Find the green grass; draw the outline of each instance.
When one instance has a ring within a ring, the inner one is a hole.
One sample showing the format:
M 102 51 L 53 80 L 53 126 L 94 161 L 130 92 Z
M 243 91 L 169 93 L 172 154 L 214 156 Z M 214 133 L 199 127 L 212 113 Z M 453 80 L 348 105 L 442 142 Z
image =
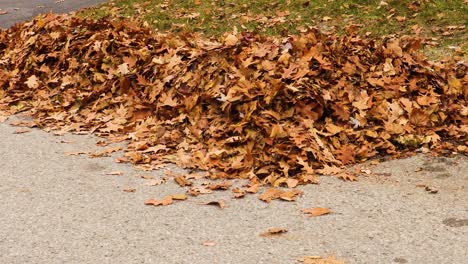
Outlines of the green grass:
M 384 1 L 358 0 L 345 1 L 341 0 L 260 0 L 254 1 L 246 0 L 113 0 L 108 3 L 96 8 L 83 11 L 79 15 L 86 17 L 98 18 L 108 16 L 121 17 L 147 23 L 151 27 L 163 31 L 193 31 L 202 33 L 208 36 L 219 36 L 226 32 L 232 32 L 235 28 L 239 31 L 250 31 L 265 35 L 282 36 L 296 33 L 308 27 L 318 27 L 323 30 L 345 34 L 347 26 L 351 24 L 357 25 L 356 29 L 361 33 L 377 37 L 390 34 L 414 34 L 419 30 L 421 35 L 430 45 L 428 51 L 434 57 L 440 57 L 458 48 L 457 54 L 465 57 L 468 49 L 466 41 L 468 22 L 468 2 L 461 0 L 391 0 Z

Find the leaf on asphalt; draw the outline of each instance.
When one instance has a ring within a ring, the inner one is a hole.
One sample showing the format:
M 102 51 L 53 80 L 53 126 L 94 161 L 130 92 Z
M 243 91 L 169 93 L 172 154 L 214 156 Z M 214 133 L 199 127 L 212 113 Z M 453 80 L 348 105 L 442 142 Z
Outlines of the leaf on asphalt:
M 134 188 L 127 188 L 122 190 L 125 192 L 127 192 L 131 193 L 136 192 L 136 189 Z
M 265 232 L 260 234 L 260 236 L 267 237 L 279 236 L 280 235 L 288 232 L 288 229 L 286 228 L 270 228 Z
M 31 121 L 15 120 L 17 121 L 13 121 L 9 123 L 9 124 L 13 126 L 28 127 L 30 128 L 37 127 L 37 124 L 35 122 Z
M 211 201 L 204 203 L 203 204 L 203 205 L 207 205 L 216 206 L 222 209 L 224 209 L 226 206 L 225 202 L 222 200 L 219 200 L 215 201 Z
M 229 189 L 232 185 L 232 182 L 228 181 L 224 181 L 220 183 L 214 183 L 207 186 L 207 189 L 212 190 L 225 190 Z
M 104 174 L 107 175 L 117 175 L 115 176 L 123 175 L 123 172 L 119 171 L 111 171 L 113 172 L 108 172 Z
M 298 190 L 282 190 L 273 188 L 269 188 L 261 194 L 258 198 L 263 201 L 268 203 L 272 201 L 272 200 L 279 199 L 286 201 L 294 201 L 298 198 L 297 197 L 302 195 L 303 193 L 302 191 Z
M 173 203 L 173 199 L 171 195 L 169 195 L 165 197 L 164 198 L 159 200 L 155 199 L 149 199 L 144 202 L 145 205 L 161 206 L 165 206 L 169 205 Z
M 112 153 L 122 150 L 122 148 L 118 146 L 116 146 L 114 147 L 106 148 L 106 149 L 99 151 L 91 153 L 89 153 L 89 156 L 93 158 L 107 156 Z
M 184 194 L 175 194 L 171 195 L 172 199 L 175 200 L 186 200 L 187 198 L 188 197 Z
M 177 184 L 182 187 L 191 186 L 192 186 L 192 182 L 188 181 L 185 176 L 179 175 L 180 176 L 176 176 L 174 179 Z
M 338 174 L 337 175 L 338 178 L 343 180 L 346 181 L 357 181 L 358 179 L 353 173 L 347 172 L 342 172 Z
M 337 259 L 335 257 L 331 256 L 325 258 L 318 256 L 306 256 L 299 259 L 297 260 L 305 264 L 345 264 L 345 262 Z
M 147 182 L 146 181 L 146 185 L 151 186 L 155 186 L 160 185 L 166 182 L 164 179 L 153 179 L 151 180 Z
M 31 132 L 31 130 L 27 128 L 19 128 L 15 130 L 14 133 L 15 134 L 21 134 Z
M 258 192 L 260 185 L 261 184 L 256 183 L 258 184 L 254 184 L 244 190 L 248 193 L 250 193 L 254 194 Z
M 233 190 L 232 188 L 233 196 L 233 197 L 237 199 L 242 198 L 246 195 L 246 191 L 244 190 L 238 189 L 240 188 L 234 188 Z
M 301 212 L 308 215 L 312 217 L 324 215 L 331 213 L 331 210 L 327 208 L 317 207 L 313 208 L 306 208 L 301 210 Z
M 212 190 L 204 188 L 205 187 L 192 187 L 186 192 L 189 194 L 193 196 L 197 196 L 201 194 L 209 194 L 213 192 Z

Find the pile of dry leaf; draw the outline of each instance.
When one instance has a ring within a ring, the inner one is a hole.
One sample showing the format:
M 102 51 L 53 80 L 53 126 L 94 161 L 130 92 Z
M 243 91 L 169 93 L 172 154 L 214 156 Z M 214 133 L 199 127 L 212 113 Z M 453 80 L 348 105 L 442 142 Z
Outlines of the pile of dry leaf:
M 468 111 L 467 64 L 455 61 L 429 62 L 417 53 L 419 41 L 412 38 L 373 40 L 352 36 L 339 37 L 312 31 L 282 39 L 261 37 L 251 34 L 227 34 L 220 40 L 210 40 L 195 34 L 176 35 L 156 33 L 147 28 L 125 22 L 104 20 L 94 21 L 50 14 L 0 32 L 0 111 L 10 114 L 28 110 L 36 119 L 38 125 L 60 132 L 92 132 L 113 140 L 130 140 L 125 155 L 120 161 L 128 161 L 148 169 L 159 168 L 165 162 L 210 171 L 212 178 L 251 178 L 277 185 L 316 183 L 318 174 L 337 174 L 343 165 L 361 162 L 380 155 L 391 155 L 423 148 L 439 152 L 454 152 L 467 153 Z

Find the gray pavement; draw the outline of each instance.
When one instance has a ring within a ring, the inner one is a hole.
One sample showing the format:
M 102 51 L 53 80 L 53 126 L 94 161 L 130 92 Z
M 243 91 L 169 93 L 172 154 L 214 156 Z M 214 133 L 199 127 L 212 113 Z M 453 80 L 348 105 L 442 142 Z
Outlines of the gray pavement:
M 230 191 L 203 195 L 164 207 L 145 206 L 143 201 L 186 191 L 174 184 L 171 175 L 187 173 L 174 165 L 154 172 L 145 172 L 128 165 L 113 162 L 123 153 L 115 153 L 112 157 L 90 158 L 85 155 L 68 157 L 65 152 L 102 150 L 95 144 L 99 139 L 90 135 L 71 135 L 57 136 L 35 129 L 23 134 L 15 134 L 17 127 L 10 126 L 11 118 L 0 125 L 0 263 L 161 263 L 165 264 L 244 263 L 297 263 L 296 258 L 310 255 L 325 256 L 333 255 L 349 263 L 393 263 L 464 264 L 468 258 L 466 247 L 468 243 L 468 158 L 460 155 L 450 158 L 421 155 L 405 159 L 384 162 L 377 165 L 359 165 L 373 172 L 357 182 L 344 182 L 331 177 L 322 177 L 320 185 L 303 186 L 304 196 L 291 203 L 274 201 L 268 205 L 253 196 L 233 201 Z M 0 26 L 6 27 L 14 21 L 20 21 L 36 13 L 34 7 L 44 2 L 55 8 L 55 1 L 0 1 L 0 9 L 24 7 L 23 13 L 5 21 L 10 13 L 0 16 Z M 326 207 L 332 210 L 331 214 L 313 218 L 303 215 L 299 210 L 311 207 Z M 289 232 L 275 237 L 263 237 L 258 235 L 272 227 L 288 228 Z M 227 208 L 221 209 L 200 203 L 222 199 L 226 202 Z M 60 4 L 68 4 L 75 8 L 99 1 L 65 1 Z M 149 184 L 164 177 L 169 177 L 168 182 L 154 187 Z M 104 175 L 118 170 L 124 175 Z M 424 186 L 439 191 L 432 195 Z M 155 179 L 143 179 L 142 176 L 150 176 Z M 128 189 L 135 189 L 135 192 L 124 192 Z M 54 9 L 64 11 L 71 9 Z
M 91 6 L 106 2 L 106 0 L 0 0 L 0 28 L 6 28 L 11 26 L 18 22 L 22 22 L 42 13 L 52 12 L 59 13 L 65 13 L 82 8 Z

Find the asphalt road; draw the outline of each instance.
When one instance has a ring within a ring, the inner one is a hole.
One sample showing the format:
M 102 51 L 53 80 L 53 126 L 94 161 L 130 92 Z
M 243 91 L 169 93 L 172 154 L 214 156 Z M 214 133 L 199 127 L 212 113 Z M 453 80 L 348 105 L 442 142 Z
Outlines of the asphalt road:
M 372 173 L 353 183 L 341 181 L 331 177 L 321 177 L 321 184 L 301 187 L 305 195 L 292 203 L 274 201 L 268 205 L 252 195 L 238 200 L 231 199 L 231 191 L 203 195 L 163 207 L 144 206 L 144 200 L 185 192 L 173 182 L 173 175 L 187 173 L 182 169 L 172 166 L 153 172 L 144 172 L 129 165 L 115 163 L 114 158 L 123 155 L 117 152 L 111 157 L 91 158 L 86 155 L 68 156 L 64 152 L 91 151 L 103 149 L 95 145 L 99 138 L 88 135 L 72 135 L 56 136 L 37 129 L 21 134 L 15 134 L 18 128 L 10 125 L 14 118 L 0 124 L 0 263 L 68 263 L 133 263 L 196 264 L 221 263 L 246 264 L 271 263 L 275 264 L 298 263 L 296 259 L 305 256 L 335 256 L 349 263 L 390 263 L 465 264 L 468 257 L 466 246 L 468 242 L 468 158 L 460 155 L 450 158 L 420 155 L 406 159 L 384 162 L 377 165 L 362 165 Z M 98 1 L 65 1 L 57 4 L 53 1 L 0 1 L 0 8 L 5 11 L 17 6 L 22 13 L 0 15 L 0 26 L 5 27 L 36 14 L 36 6 L 48 2 L 48 7 L 58 11 L 72 10 Z M 301 214 L 301 208 L 326 207 L 332 210 L 331 214 L 318 217 L 309 217 Z M 287 233 L 274 237 L 263 237 L 258 235 L 273 227 L 288 228 Z M 222 199 L 226 202 L 226 209 L 201 204 Z M 168 177 L 167 183 L 155 186 L 150 185 L 163 177 Z M 433 194 L 425 190 L 424 185 L 438 192 Z M 119 170 L 123 175 L 105 175 Z M 134 192 L 124 191 L 135 188 Z
M 82 8 L 91 6 L 106 2 L 105 0 L 0 0 L 0 28 L 7 28 L 18 22 L 22 22 L 42 13 L 52 12 L 59 13 L 65 13 Z

